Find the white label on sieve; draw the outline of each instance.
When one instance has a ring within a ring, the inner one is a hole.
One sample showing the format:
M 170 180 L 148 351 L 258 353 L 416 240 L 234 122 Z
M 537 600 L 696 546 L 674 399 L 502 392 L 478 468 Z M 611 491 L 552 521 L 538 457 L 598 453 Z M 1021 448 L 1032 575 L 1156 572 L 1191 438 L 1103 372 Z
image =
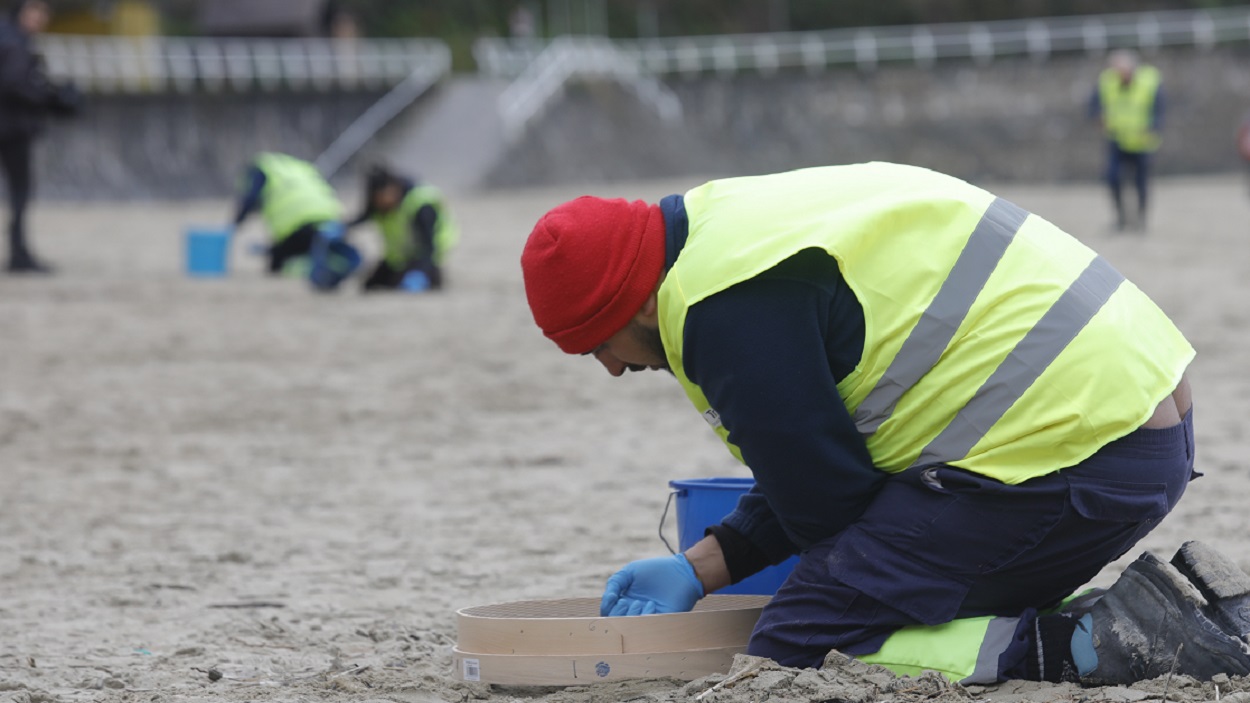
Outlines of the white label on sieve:
M 469 659 L 467 658 L 463 660 L 463 677 L 465 681 L 480 681 L 480 663 L 478 659 Z
M 710 426 L 714 429 L 721 427 L 722 423 L 719 413 L 713 409 L 710 409 L 703 413 L 704 418 Z

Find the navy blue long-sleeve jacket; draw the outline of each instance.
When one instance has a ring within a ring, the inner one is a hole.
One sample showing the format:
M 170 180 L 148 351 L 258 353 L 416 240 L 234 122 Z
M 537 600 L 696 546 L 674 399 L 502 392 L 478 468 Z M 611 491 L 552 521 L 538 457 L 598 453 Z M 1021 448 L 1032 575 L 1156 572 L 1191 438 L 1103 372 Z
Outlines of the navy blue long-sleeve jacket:
M 688 378 L 702 389 L 756 479 L 756 488 L 741 499 L 735 511 L 711 531 L 721 544 L 731 576 L 735 582 L 839 532 L 860 515 L 885 481 L 885 473 L 874 467 L 865 443 L 835 386 L 859 364 L 864 344 L 863 308 L 843 278 L 834 259 L 822 250 L 805 250 L 764 273 L 697 302 L 687 313 L 683 344 L 683 366 Z M 681 196 L 670 196 L 661 202 L 668 239 L 667 267 L 671 267 L 687 237 L 688 225 Z
M 40 132 L 47 117 L 57 111 L 68 111 L 72 106 L 67 102 L 68 96 L 48 79 L 41 57 L 36 53 L 30 36 L 11 22 L 0 22 L 0 139 L 31 138 Z
M 265 173 L 258 166 L 250 165 L 244 176 L 244 185 L 238 198 L 234 224 L 237 228 L 249 215 L 261 206 L 261 195 L 267 180 Z

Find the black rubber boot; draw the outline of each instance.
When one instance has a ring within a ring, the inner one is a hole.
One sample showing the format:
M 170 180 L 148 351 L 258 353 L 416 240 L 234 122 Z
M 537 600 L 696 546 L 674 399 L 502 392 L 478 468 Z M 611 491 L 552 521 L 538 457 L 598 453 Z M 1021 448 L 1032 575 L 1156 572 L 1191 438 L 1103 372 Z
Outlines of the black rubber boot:
M 1216 610 L 1180 570 L 1147 552 L 1132 563 L 1106 593 L 1089 608 L 1093 646 L 1097 659 L 1096 668 L 1081 675 L 1081 683 L 1089 685 L 1116 685 L 1151 679 L 1171 673 L 1207 680 L 1218 674 L 1250 675 L 1250 645 L 1237 634 L 1226 631 Z M 1242 573 L 1212 550 L 1189 549 L 1191 555 L 1202 552 L 1194 562 L 1210 561 L 1192 570 L 1199 573 Z
M 42 262 L 37 260 L 28 253 L 23 252 L 22 254 L 11 257 L 7 265 L 6 269 L 9 273 L 16 274 L 25 274 L 48 275 L 53 273 L 53 268 Z
M 8 234 L 9 244 L 9 257 L 6 269 L 9 273 L 20 274 L 52 274 L 53 268 L 36 259 L 32 254 L 27 246 L 22 222 L 15 219 L 10 225 Z

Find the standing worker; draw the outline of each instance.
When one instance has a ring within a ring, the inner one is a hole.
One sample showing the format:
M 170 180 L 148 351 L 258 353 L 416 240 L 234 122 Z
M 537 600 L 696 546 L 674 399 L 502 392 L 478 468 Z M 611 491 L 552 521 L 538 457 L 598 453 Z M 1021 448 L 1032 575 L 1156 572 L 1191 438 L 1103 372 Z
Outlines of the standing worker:
M 33 37 L 45 29 L 50 19 L 50 7 L 42 0 L 23 0 L 12 5 L 8 21 L 0 24 L 0 162 L 6 181 L 10 207 L 8 271 L 12 273 L 50 274 L 53 269 L 35 257 L 31 251 L 25 234 L 25 216 L 32 192 L 32 142 L 40 134 L 47 116 L 71 116 L 78 112 L 82 102 L 80 94 L 70 85 L 55 85 L 46 76 L 42 60 L 32 47 Z
M 1121 179 L 1122 168 L 1127 164 L 1133 169 L 1137 198 L 1137 215 L 1133 227 L 1144 231 L 1148 197 L 1148 183 L 1152 155 L 1160 145 L 1159 131 L 1162 127 L 1164 103 L 1159 73 L 1155 67 L 1139 63 L 1135 53 L 1128 50 L 1116 50 L 1109 55 L 1107 68 L 1102 71 L 1090 103 L 1090 115 L 1098 119 L 1107 137 L 1107 168 L 1105 177 L 1110 188 L 1116 215 L 1116 228 L 1124 231 L 1129 225 L 1122 196 Z
M 687 611 L 703 596 L 799 553 L 797 567 L 762 613 L 747 651 L 788 666 L 815 667 L 833 649 L 911 675 L 930 668 L 969 684 L 1009 679 L 1124 683 L 1174 672 L 1199 677 L 1250 673 L 1249 624 L 1208 594 L 1213 581 L 1227 598 L 1250 593 L 1250 578 L 1213 550 L 1188 542 L 1172 565 L 1146 553 L 1100 598 L 1051 611 L 1155 527 L 1176 504 L 1193 474 L 1192 394 L 1184 373 L 1195 351 L 1161 310 L 1096 253 L 1045 220 L 958 179 L 916 167 L 874 162 L 713 181 L 655 204 L 585 196 L 556 207 L 537 221 L 521 256 L 527 298 L 538 327 L 566 353 L 594 356 L 612 376 L 648 369 L 670 370 L 700 414 L 754 475 L 756 485 L 706 537 L 682 554 L 632 562 L 608 579 L 601 607 L 604 616 Z
M 441 192 L 436 188 L 396 174 L 384 167 L 372 168 L 366 178 L 366 202 L 361 214 L 350 223 L 349 228 L 373 219 L 381 232 L 383 243 L 382 258 L 363 285 L 365 291 L 396 289 L 412 291 L 439 290 L 443 285 L 443 265 L 449 252 L 458 240 L 458 229 L 448 213 Z
M 268 270 L 272 276 L 281 273 L 289 261 L 307 255 L 314 260 L 309 280 L 319 289 L 333 289 L 359 265 L 359 256 L 344 240 L 344 227 L 342 223 L 342 206 L 333 189 L 312 164 L 285 154 L 264 151 L 254 159 L 246 171 L 234 221 L 235 229 L 254 211 L 259 209 L 271 237 L 271 244 L 266 248 L 269 257 Z

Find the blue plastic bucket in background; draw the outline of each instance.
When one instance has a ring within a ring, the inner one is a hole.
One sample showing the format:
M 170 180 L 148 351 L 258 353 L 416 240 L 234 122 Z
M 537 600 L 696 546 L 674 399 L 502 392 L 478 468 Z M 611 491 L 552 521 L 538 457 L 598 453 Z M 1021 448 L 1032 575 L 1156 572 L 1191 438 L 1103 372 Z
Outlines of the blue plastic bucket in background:
M 230 231 L 220 228 L 203 228 L 191 227 L 185 233 L 185 265 L 187 274 L 194 277 L 222 277 L 226 275 L 230 238 Z
M 308 277 L 313 286 L 322 290 L 331 290 L 335 288 L 356 270 L 362 262 L 362 257 L 357 249 L 345 241 L 340 239 L 327 242 L 325 251 L 321 256 L 311 256 L 311 266 L 308 272 Z
M 669 482 L 676 504 L 679 550 L 683 552 L 704 537 L 706 528 L 716 525 L 736 507 L 739 497 L 750 490 L 755 483 L 752 478 L 712 478 L 674 480 Z M 738 583 L 716 592 L 723 594 L 751 594 L 774 595 L 790 574 L 798 560 L 797 555 L 778 565 L 770 567 Z

